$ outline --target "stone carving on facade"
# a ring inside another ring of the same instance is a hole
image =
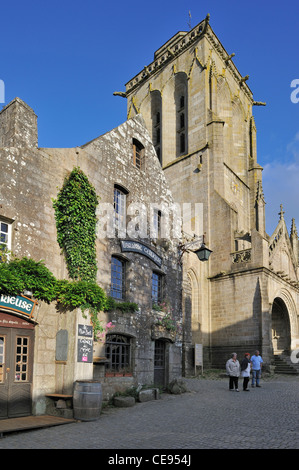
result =
[[[240,263],[249,262],[251,259],[251,249],[246,249],[248,250],[243,250],[236,252],[232,254],[232,262],[235,263]]]

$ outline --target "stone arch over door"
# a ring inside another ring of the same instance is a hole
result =
[[[198,277],[194,269],[190,268],[184,275],[183,286],[183,356],[182,360],[183,368],[183,375],[188,376],[194,374],[194,343],[202,343],[201,318],[199,314],[199,286]]]
[[[282,288],[273,296],[272,306],[275,299],[277,298],[281,299],[284,303],[287,311],[290,331],[289,335],[290,341],[290,349],[293,350],[298,347],[297,340],[298,342],[298,324],[297,307],[296,302],[293,297],[291,293],[288,289]]]
[[[280,289],[276,294],[273,299],[271,311],[272,327],[272,340],[274,353],[283,350],[292,350],[296,348],[296,339],[298,334],[297,313],[296,305],[289,291],[285,289]]]
[[[272,338],[273,350],[274,354],[278,354],[290,350],[291,337],[290,332],[290,324],[288,310],[286,305],[284,301],[280,298],[276,297],[273,302],[272,307]]]
[[[198,277],[195,271],[191,267],[187,274],[188,284],[189,288],[191,316],[190,317],[191,321],[192,341],[194,343],[202,343],[201,332],[201,324],[202,320],[199,309],[199,284]]]

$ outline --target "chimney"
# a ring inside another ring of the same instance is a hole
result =
[[[38,147],[37,117],[33,110],[23,101],[17,97],[0,111],[0,147]]]

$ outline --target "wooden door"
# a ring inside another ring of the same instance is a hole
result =
[[[154,384],[157,386],[163,387],[166,385],[165,374],[165,341],[160,340],[156,340],[155,343],[154,369]]]
[[[0,419],[6,418],[31,415],[32,399],[31,395],[34,342],[34,330],[21,328],[0,328]]]

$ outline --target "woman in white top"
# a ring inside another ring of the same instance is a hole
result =
[[[251,365],[250,362],[250,354],[248,353],[246,353],[241,363],[241,375],[243,378],[243,391],[249,391],[248,386],[248,381],[249,383]]]

